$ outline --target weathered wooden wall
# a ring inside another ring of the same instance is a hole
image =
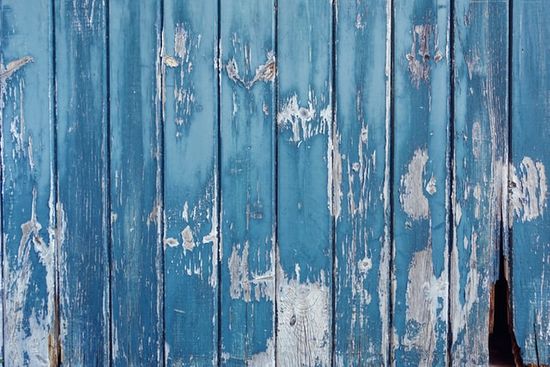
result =
[[[487,365],[495,305],[493,285],[499,277],[506,279],[509,319],[518,352],[515,359],[529,365],[550,365],[550,221],[545,167],[550,164],[550,10],[543,0],[214,0],[192,1],[158,0],[0,0],[1,245],[1,359],[5,366],[188,366],[218,365],[235,366],[408,366]]]

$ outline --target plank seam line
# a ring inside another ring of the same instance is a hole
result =
[[[447,153],[446,162],[447,167],[446,172],[447,176],[446,201],[445,206],[449,208],[446,219],[447,233],[447,245],[448,250],[447,263],[447,337],[446,355],[448,365],[452,367],[452,347],[453,343],[452,324],[452,314],[450,304],[452,294],[450,285],[452,275],[451,266],[452,268],[451,253],[453,252],[454,236],[454,218],[455,214],[454,205],[453,194],[456,188],[454,162],[455,152],[454,135],[455,121],[455,87],[454,83],[455,67],[455,0],[450,0],[449,17],[449,81],[449,92],[450,96],[449,101],[449,124],[447,132],[447,144],[449,148]]]
[[[216,352],[214,364],[221,367],[222,337],[222,329],[221,325],[222,313],[222,260],[221,256],[222,252],[222,214],[221,202],[222,172],[222,164],[221,155],[222,151],[221,120],[221,75],[222,71],[221,22],[221,0],[217,0],[216,39],[216,54],[216,63],[217,68],[216,72],[217,90],[217,109],[216,113],[217,123],[217,146],[216,169],[217,173],[216,200],[217,219],[218,223],[216,223],[217,229],[218,253],[211,255],[217,257],[216,269],[217,280],[216,301],[217,305],[216,316]]]
[[[337,14],[338,0],[331,1],[331,51],[331,67],[330,71],[331,82],[330,94],[331,114],[331,127],[330,131],[332,135],[330,138],[332,142],[330,153],[331,156],[330,161],[332,165],[331,170],[334,172],[334,145],[338,143],[334,140],[337,138],[336,110],[337,106],[336,101],[336,65],[337,61],[336,48],[336,35]],[[331,224],[331,231],[330,235],[331,243],[331,268],[332,274],[331,278],[332,282],[331,287],[331,342],[330,351],[331,365],[335,366],[336,340],[336,290],[337,280],[336,257],[336,217],[332,212],[330,216]],[[331,188],[330,190],[331,194],[330,201],[332,210],[334,210],[334,179],[334,174],[330,182]]]
[[[274,34],[275,72],[274,92],[274,100],[273,133],[274,141],[272,142],[273,146],[273,157],[274,164],[273,168],[274,196],[273,210],[274,232],[275,239],[273,245],[273,253],[272,266],[274,274],[274,286],[273,323],[274,347],[274,353],[273,358],[275,367],[279,366],[278,365],[277,353],[278,349],[278,324],[279,320],[278,315],[278,266],[279,252],[278,243],[279,235],[278,231],[279,227],[278,223],[279,215],[279,194],[278,177],[279,131],[277,123],[277,115],[279,111],[279,79],[278,72],[279,68],[278,39],[278,24],[279,20],[278,15],[278,0],[274,0]]]
[[[387,0],[387,12],[386,16],[388,20],[387,29],[389,36],[386,42],[386,47],[387,59],[386,63],[389,67],[388,73],[387,90],[388,99],[386,109],[386,162],[387,170],[385,179],[388,183],[385,192],[387,207],[384,215],[388,228],[384,246],[388,251],[388,279],[386,288],[388,303],[388,308],[387,312],[388,323],[386,361],[386,366],[391,366],[393,357],[393,324],[394,298],[393,283],[394,275],[393,262],[394,250],[393,246],[394,228],[393,204],[394,196],[394,165],[395,149],[393,129],[395,125],[394,117],[395,111],[394,94],[395,36],[394,20],[395,14],[393,0]]]

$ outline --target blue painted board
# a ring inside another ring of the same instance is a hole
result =
[[[277,180],[277,240],[278,244],[277,291],[277,343],[276,358],[279,365],[306,365],[327,366],[332,364],[332,309],[333,229],[332,181],[333,177],[333,100],[332,96],[333,46],[332,38],[333,22],[333,4],[329,1],[299,0],[279,0],[277,10],[278,80],[277,121],[278,131]]]
[[[342,0],[337,3],[336,44],[336,123],[333,138],[333,210],[336,223],[335,232],[335,258],[338,265],[334,275],[336,280],[334,335],[336,364],[343,366],[388,365],[390,280],[389,274],[390,244],[388,240],[389,170],[389,93],[389,46],[391,25],[386,1]]]
[[[109,211],[108,128],[107,70],[106,7],[105,1],[78,2],[66,0],[59,0],[54,2],[55,12],[56,106],[57,198],[56,202],[57,220],[57,243],[59,255],[59,279],[61,364],[70,366],[77,365],[108,365],[110,358],[111,343],[109,321],[110,317],[109,260],[110,215]]]
[[[508,139],[508,51],[508,2],[479,2],[467,0],[455,1],[454,32],[454,132],[453,241],[451,260],[450,322],[452,339],[450,354],[452,365],[487,365],[489,361],[489,335],[491,331],[491,297],[493,284],[498,278],[498,263],[503,225],[503,212],[506,202],[507,147]]]
[[[275,82],[276,71],[275,48],[275,10],[273,1],[240,1],[239,6],[221,1],[220,15],[221,51],[220,131],[221,217],[221,307],[220,311],[221,333],[221,365],[233,366],[248,365],[265,366],[274,365],[274,300],[275,268],[274,247],[274,190]]]
[[[392,359],[396,365],[443,366],[447,364],[448,275],[449,233],[448,211],[450,206],[449,173],[449,101],[450,91],[448,46],[449,0],[434,0],[408,1],[398,0],[393,2],[394,23],[393,76],[393,196],[393,264]]]
[[[164,278],[165,360],[167,366],[196,365],[215,365],[218,361],[218,265],[219,221],[218,128],[218,77],[217,62],[218,34],[217,29],[218,17],[217,2],[213,0],[184,2],[169,0],[164,2],[163,14],[164,24],[162,57],[163,61],[161,74],[164,128],[163,180],[164,204],[163,215],[164,219]]]
[[[109,32],[110,158],[111,254],[111,296],[112,364],[116,366],[137,365],[160,365],[163,360],[162,322],[163,318],[162,307],[162,246],[159,235],[161,212],[159,208],[161,189],[159,185],[159,132],[162,127],[160,117],[161,102],[157,87],[159,70],[161,29],[159,1],[152,1],[145,3],[126,0],[111,2],[109,6]]]
[[[513,2],[512,11],[512,42],[511,49],[512,57],[511,156],[509,176],[509,209],[511,230],[510,273],[513,325],[516,341],[520,349],[523,363],[533,365],[550,365],[550,271],[550,217],[547,212],[548,194],[546,171],[550,164],[550,148],[548,144],[550,140],[550,56],[548,52],[547,41],[550,36],[550,13],[547,2],[518,0]]]
[[[2,160],[2,230],[3,260],[2,264],[3,282],[3,361],[5,366],[45,366],[57,361],[56,289],[54,232],[55,228],[55,184],[53,175],[54,163],[54,120],[53,69],[51,1],[3,1],[1,5],[0,110]]]

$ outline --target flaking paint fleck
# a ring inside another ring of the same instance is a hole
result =
[[[546,204],[547,192],[548,190],[544,164],[539,161],[535,162],[532,158],[525,156],[517,169],[513,166],[510,167],[510,189],[509,198],[510,196],[509,224],[511,225],[514,216],[523,222],[532,221],[543,215]]]
[[[427,219],[429,215],[429,205],[428,200],[424,193],[424,184],[423,177],[425,173],[425,167],[428,160],[428,155],[425,149],[416,149],[414,154],[407,168],[407,172],[401,177],[400,201],[403,209],[413,220]]]

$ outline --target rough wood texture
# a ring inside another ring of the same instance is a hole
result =
[[[333,212],[336,223],[335,242],[337,269],[336,273],[335,349],[336,364],[342,366],[385,365],[388,361],[389,323],[389,260],[390,252],[387,234],[388,230],[389,180],[389,112],[389,47],[390,35],[388,6],[386,2],[342,0],[337,4],[336,53],[336,125],[333,136]]]
[[[513,314],[513,327],[524,364],[536,365],[550,365],[550,263],[550,216],[546,213],[547,209],[548,192],[546,174],[546,167],[550,167],[550,97],[550,57],[546,43],[550,36],[550,13],[547,3],[540,1],[517,0],[513,2],[512,47],[512,89],[511,160],[509,168],[509,210],[511,230],[510,274]]]
[[[106,3],[102,1],[75,2],[67,0],[57,0],[55,4],[56,93],[57,97],[57,176],[58,197],[56,201],[60,283],[59,294],[60,304],[61,360],[64,365],[104,365],[110,362],[111,340],[109,330],[110,305],[109,278],[109,231],[110,217],[109,209],[108,129],[106,14]]]
[[[159,365],[162,361],[162,351],[165,347],[161,343],[162,326],[161,289],[162,277],[159,277],[162,249],[159,236],[160,222],[158,175],[159,158],[160,100],[157,90],[157,80],[160,39],[160,15],[159,1],[150,1],[145,4],[129,0],[111,2],[109,9],[109,18],[115,20],[109,23],[110,130],[111,260],[111,298],[112,359],[115,366],[139,365]]]
[[[403,0],[395,0],[394,5],[394,75],[393,126],[394,130],[393,215],[393,313],[392,317],[393,339],[393,359],[397,365],[443,366],[447,364],[446,349],[447,345],[449,225],[448,221],[449,199],[449,111],[449,59],[448,50],[449,0],[424,0],[412,2]]]
[[[235,3],[221,2],[221,108],[220,112],[221,176],[221,241],[222,245],[221,270],[221,357],[223,365],[232,366],[248,365],[261,366],[274,365],[274,299],[275,295],[274,226],[274,186],[275,82],[276,71],[275,48],[275,11],[273,2],[252,0]]]
[[[165,325],[166,344],[165,349],[166,364],[170,366],[193,365],[209,365],[217,363],[218,319],[218,211],[219,205],[218,186],[218,94],[217,59],[218,39],[217,30],[218,18],[217,1],[186,1],[164,0],[164,17],[162,81],[162,97],[164,104],[164,156],[163,160],[165,277],[164,295]]]
[[[0,358],[5,366],[205,365],[252,366],[407,366],[488,365],[493,310],[502,310],[491,291],[503,268],[510,291],[511,326],[523,363],[550,366],[549,228],[546,168],[550,162],[549,64],[546,44],[550,34],[550,8],[540,0],[246,0],[240,1],[0,0],[0,76],[1,248]]]
[[[507,52],[508,32],[508,4],[504,2],[482,2],[461,0],[455,2],[454,33],[454,148],[453,166],[454,170],[453,201],[453,244],[451,252],[451,264],[450,321],[452,338],[451,359],[453,365],[486,365],[489,361],[490,294],[493,283],[498,279],[498,264],[502,230],[502,215],[506,202],[507,145],[508,133],[508,77],[508,56]]]

